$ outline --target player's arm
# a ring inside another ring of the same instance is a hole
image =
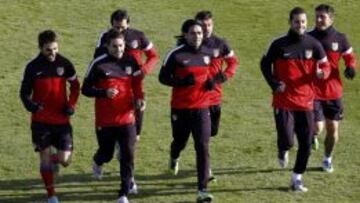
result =
[[[37,103],[33,101],[32,101],[31,97],[32,93],[32,88],[34,77],[30,67],[28,66],[27,66],[23,75],[23,78],[21,83],[20,92],[20,97],[23,104],[27,111],[34,113],[42,109],[43,108],[42,104]]]
[[[260,66],[262,74],[266,81],[268,85],[269,85],[273,92],[283,92],[285,89],[285,83],[282,81],[277,80],[274,76],[273,71],[273,66],[276,50],[274,43],[272,43],[267,53],[265,53],[261,60]]]
[[[316,75],[318,79],[327,79],[329,76],[331,71],[331,67],[329,61],[328,61],[326,53],[320,42],[317,42],[315,45],[314,49],[315,53],[315,56],[314,56],[317,61]]]
[[[221,49],[222,49],[222,53],[226,66],[223,72],[218,74],[216,80],[217,78],[217,82],[223,83],[224,82],[228,79],[233,77],[234,76],[236,72],[236,68],[238,67],[239,63],[239,61],[233,50],[230,47],[226,41],[224,41],[224,42]]]
[[[161,68],[159,76],[159,80],[162,84],[173,87],[181,87],[190,86],[195,84],[195,79],[193,74],[189,74],[182,78],[179,78],[174,75],[176,64],[174,57],[174,56],[171,52],[165,59]]]
[[[145,109],[145,104],[143,87],[143,81],[144,81],[142,76],[140,75],[133,75],[132,78],[132,87],[134,95],[135,105],[136,108],[142,110],[140,111],[144,111]],[[134,65],[136,68],[134,69],[140,69],[137,64],[135,60],[134,61]]]
[[[63,111],[65,114],[70,116],[70,115],[74,114],[75,108],[76,103],[77,103],[80,92],[80,84],[74,67],[70,62],[67,69],[66,77],[70,85],[70,92],[67,104],[64,108]]]
[[[144,49],[143,50],[146,57],[146,60],[144,64],[142,65],[141,70],[142,70],[144,74],[148,74],[152,72],[155,68],[156,65],[159,60],[159,57],[157,52],[155,48],[151,42],[150,42],[146,48]]]
[[[353,79],[355,77],[356,73],[356,65],[357,63],[355,55],[353,51],[353,49],[347,39],[345,35],[344,38],[344,49],[342,53],[342,57],[344,60],[346,68],[344,72],[345,77],[349,79]]]
[[[96,68],[96,64],[95,66],[93,61],[89,67],[83,82],[83,85],[81,90],[82,94],[88,97],[107,97],[107,91],[106,89],[98,88],[95,87],[95,83],[96,83],[99,77],[99,74]]]

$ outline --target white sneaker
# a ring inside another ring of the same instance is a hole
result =
[[[287,151],[283,152],[279,152],[278,161],[281,168],[286,168],[289,162],[289,152]]]
[[[176,176],[178,174],[179,168],[179,159],[174,159],[170,158],[169,163],[169,173]]]
[[[326,173],[331,173],[335,170],[334,169],[331,162],[326,160],[324,160],[323,162],[323,166],[322,164],[323,171],[328,172]]]
[[[97,165],[95,162],[94,162],[92,166],[93,177],[97,179],[97,180],[101,180],[103,176],[103,173],[102,166]]]
[[[291,186],[290,186],[292,190],[292,191],[297,192],[307,192],[308,190],[309,189],[305,187],[302,181],[303,180],[297,180],[293,181],[292,179],[291,184]]]
[[[117,203],[129,203],[129,202],[128,198],[124,195],[119,198]]]
[[[136,183],[134,179],[132,179],[131,186],[130,187],[129,194],[137,195],[138,193],[138,188]]]

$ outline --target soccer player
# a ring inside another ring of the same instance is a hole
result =
[[[121,155],[120,162],[121,189],[119,193],[118,203],[128,203],[127,195],[132,192],[130,190],[134,164],[134,153],[136,138],[135,113],[136,105],[139,100],[143,100],[143,93],[141,89],[141,84],[142,76],[133,74],[141,69],[135,59],[125,53],[125,39],[123,34],[117,30],[112,29],[108,33],[106,39],[107,53],[93,60],[89,67],[85,77],[82,89],[82,93],[86,96],[91,97],[95,97],[95,120],[97,139],[99,148],[94,156],[93,172],[100,178],[102,174],[102,164],[109,162],[112,158],[114,153],[115,143],[118,143]]]
[[[146,37],[144,33],[136,29],[130,27],[130,17],[127,11],[122,9],[120,9],[113,12],[110,18],[111,27],[123,33],[125,37],[126,48],[126,52],[130,55],[134,57],[140,66],[140,70],[138,70],[136,74],[143,76],[151,73],[154,69],[159,59],[157,52],[152,42]],[[145,100],[139,100],[137,105],[136,112],[136,118],[137,140],[140,139],[140,134],[141,134],[144,112],[146,105]],[[95,58],[107,52],[105,41],[108,31],[104,31],[100,36],[95,50],[94,57]],[[144,54],[146,59],[145,61],[141,60]],[[143,81],[140,82],[143,84]],[[142,89],[143,92],[143,86]]]
[[[20,97],[26,109],[32,113],[31,119],[32,141],[36,151],[40,154],[40,173],[46,189],[48,197],[48,203],[55,203],[59,202],[55,194],[54,179],[54,169],[56,164],[59,163],[66,167],[70,165],[73,147],[72,132],[72,127],[70,123],[70,116],[74,114],[75,107],[79,94],[80,85],[73,65],[68,59],[58,53],[58,41],[56,33],[51,30],[45,30],[38,35],[38,42],[40,53],[27,64],[21,85],[20,93]],[[58,160],[51,159],[51,146],[57,149]],[[70,83],[70,93],[67,97],[67,91],[66,82]]]
[[[169,167],[171,172],[176,176],[179,168],[179,157],[181,152],[185,147],[191,132],[193,137],[196,154],[196,161],[198,176],[198,195],[197,202],[203,202],[210,201],[214,198],[207,190],[207,186],[209,175],[209,140],[211,132],[211,122],[209,108],[209,96],[206,83],[209,79],[209,71],[213,52],[202,45],[203,39],[203,34],[202,25],[193,19],[189,19],[184,22],[181,29],[183,34],[183,39],[179,39],[185,42],[169,52],[164,61],[159,76],[159,81],[163,84],[172,87],[171,110],[171,120],[173,141],[171,141]]]
[[[236,68],[238,64],[238,61],[233,51],[230,47],[225,40],[219,37],[213,33],[214,24],[213,19],[213,14],[209,11],[201,11],[196,14],[195,19],[197,21],[201,24],[204,32],[204,40],[203,45],[210,48],[215,53],[213,53],[215,57],[212,60],[211,65],[210,74],[213,79],[209,81],[209,85],[214,87],[213,91],[209,92],[210,96],[209,99],[210,103],[209,111],[210,109],[211,123],[211,136],[216,136],[218,132],[220,121],[221,111],[222,89],[222,84],[235,75]],[[223,71],[223,65],[225,61],[226,66]]]
[[[287,34],[276,39],[271,43],[270,47],[261,60],[261,70],[264,77],[273,92],[273,100],[274,114],[277,132],[277,140],[279,164],[284,168],[288,162],[288,150],[294,145],[294,134],[296,134],[298,142],[298,148],[296,160],[291,180],[291,190],[299,192],[306,192],[308,189],[303,185],[302,176],[306,169],[311,148],[311,141],[313,133],[313,103],[314,97],[313,82],[317,80],[323,82],[330,75],[330,67],[324,50],[321,45],[317,40],[306,33],[307,22],[307,18],[304,8],[296,7],[291,10],[289,17],[290,28]]]
[[[222,84],[235,75],[236,68],[238,64],[238,61],[233,51],[230,47],[225,40],[219,37],[213,33],[214,24],[213,20],[213,16],[211,12],[205,10],[198,12],[195,16],[195,20],[199,22],[202,26],[204,34],[204,40],[203,45],[210,48],[214,53],[214,57],[211,62],[212,66],[209,72],[211,78],[208,83],[208,86],[213,90],[209,92],[209,106],[211,122],[211,136],[215,136],[217,135],[220,123],[221,112],[222,88]],[[210,171],[209,181],[213,181],[216,180],[212,173],[211,169]],[[224,61],[227,67],[223,68]]]
[[[345,34],[338,32],[333,26],[335,14],[334,8],[325,4],[321,4],[315,8],[316,17],[315,20],[315,27],[309,34],[311,35],[320,41],[325,50],[331,66],[331,73],[326,83],[315,81],[315,87],[316,99],[314,103],[315,122],[315,129],[313,141],[313,149],[318,149],[318,141],[317,137],[326,125],[325,150],[322,166],[323,170],[330,173],[333,172],[332,158],[332,154],[334,147],[338,140],[338,134],[339,123],[343,116],[343,105],[342,101],[343,91],[342,82],[340,76],[339,62],[342,57],[344,59],[346,68],[345,69],[344,74],[347,79],[353,79],[355,76],[356,59],[352,48],[347,39]]]

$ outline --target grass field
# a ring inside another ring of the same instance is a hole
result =
[[[344,80],[344,99],[346,107],[345,118],[340,128],[340,140],[334,155],[335,173],[330,175],[321,172],[320,165],[322,158],[323,144],[319,151],[312,153],[304,180],[310,191],[305,194],[295,194],[288,191],[291,169],[279,169],[276,160],[276,137],[270,102],[270,91],[260,74],[259,60],[272,38],[287,31],[288,27],[287,19],[289,10],[295,6],[303,6],[309,13],[309,26],[313,25],[313,8],[321,1],[307,0],[299,1],[281,0],[229,0],[225,1],[213,0],[124,1],[106,0],[56,0],[50,1],[0,0],[0,59],[1,69],[0,80],[0,127],[0,203],[45,202],[46,198],[39,174],[38,155],[32,149],[29,125],[29,115],[24,109],[18,96],[20,81],[25,64],[37,53],[37,35],[41,30],[52,28],[60,34],[60,52],[71,59],[76,66],[81,81],[91,59],[96,41],[100,32],[109,27],[109,17],[112,11],[121,7],[129,10],[131,17],[131,26],[144,31],[157,47],[162,58],[175,44],[174,35],[179,34],[181,24],[184,19],[191,18],[198,10],[211,9],[215,16],[215,31],[221,36],[226,37],[240,59],[240,67],[234,79],[225,86],[225,95],[223,103],[223,114],[220,134],[211,141],[211,158],[213,171],[217,177],[218,183],[209,187],[217,203],[261,202],[360,202],[360,131],[356,128],[360,126],[360,81],[358,77],[353,81]],[[130,201],[137,203],[149,203],[194,202],[196,191],[195,153],[192,140],[181,156],[180,173],[176,178],[166,174],[170,141],[169,98],[169,88],[160,85],[157,79],[160,63],[156,71],[146,79],[147,105],[143,135],[137,146],[136,161],[136,178],[141,193],[137,196],[131,196]],[[84,202],[115,202],[120,180],[118,163],[114,160],[105,167],[106,175],[103,181],[94,181],[91,177],[91,168],[92,156],[97,147],[94,129],[93,100],[80,96],[77,112],[73,119],[75,148],[72,165],[66,169],[58,179],[57,189],[60,200],[67,203]],[[360,27],[357,23],[360,18],[360,2],[355,0],[326,0],[337,10],[336,27],[347,34],[356,52],[360,53]],[[291,151],[290,167],[294,162],[296,148]]]

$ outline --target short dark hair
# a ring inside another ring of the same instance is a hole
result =
[[[327,4],[322,4],[318,5],[315,9],[316,12],[324,12],[328,13],[330,17],[334,17],[335,15],[335,11],[333,7]]]
[[[55,32],[51,30],[46,30],[39,33],[38,38],[38,43],[39,47],[44,47],[42,46],[48,43],[55,42],[57,41],[57,36]]]
[[[195,20],[199,20],[202,21],[204,20],[211,19],[213,16],[211,12],[212,11],[204,10],[203,11],[199,11],[195,16]]]
[[[129,24],[130,20],[130,16],[128,14],[127,10],[121,9],[119,9],[115,11],[111,14],[110,22],[112,26],[113,24],[113,22],[116,21],[121,21],[125,19],[126,19]]]
[[[109,44],[112,39],[120,38],[125,40],[125,37],[123,33],[117,30],[112,28],[113,29],[110,29],[107,33],[105,42],[107,43],[105,44]]]
[[[305,14],[306,14],[305,8],[304,10],[302,7],[296,7],[292,9],[289,14],[289,20],[292,21],[294,16],[294,15]]]
[[[184,21],[181,28],[181,32],[184,33],[188,33],[190,28],[195,25],[197,25],[201,27],[201,24],[195,20],[193,19],[189,19],[185,21]]]

